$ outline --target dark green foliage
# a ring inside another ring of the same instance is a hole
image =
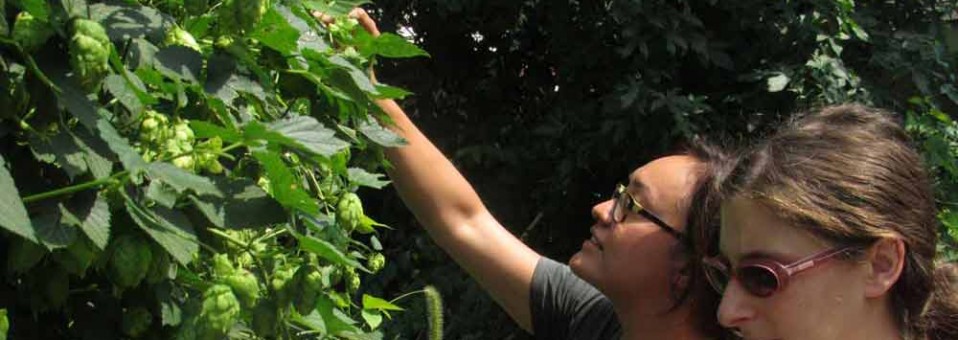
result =
[[[791,113],[819,105],[856,100],[887,108],[905,116],[938,177],[940,206],[950,211],[941,216],[954,235],[958,223],[953,165],[958,163],[956,136],[958,31],[952,1],[885,2],[881,1],[625,1],[607,2],[426,0],[377,3],[381,30],[388,32],[408,26],[431,58],[380,65],[378,79],[403,86],[416,94],[401,103],[421,128],[456,162],[498,218],[538,250],[561,261],[577,250],[592,223],[589,208],[606,197],[612,186],[641,164],[676,149],[678,141],[697,135],[718,136],[741,143],[764,135]],[[429,243],[414,235],[397,235],[413,224],[400,205],[384,199],[380,206],[366,201],[367,213],[393,218],[385,221],[401,232],[387,235],[391,262],[374,288],[407,290],[426,283],[435,283],[442,292],[472,292],[478,289],[469,279],[446,279],[451,268]],[[503,338],[524,333],[515,328],[488,328],[489,320],[507,320],[491,300],[460,302],[447,295],[449,338]],[[399,325],[389,329],[406,337],[425,334],[415,320],[403,314]],[[399,273],[418,271],[422,282],[405,282],[405,274],[392,274],[392,266]],[[943,244],[953,244],[954,237],[946,237]],[[476,308],[488,311],[478,318]]]

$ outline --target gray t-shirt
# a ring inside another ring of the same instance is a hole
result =
[[[561,339],[592,340],[620,339],[622,331],[610,300],[588,283],[574,275],[568,266],[541,256],[536,266],[531,286],[530,299],[534,334],[536,339],[556,340]]]

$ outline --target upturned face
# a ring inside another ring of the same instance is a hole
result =
[[[718,312],[719,321],[724,327],[738,329],[745,339],[800,339],[804,340],[833,339],[858,339],[855,328],[868,327],[860,321],[867,319],[860,316],[869,311],[866,291],[867,266],[858,261],[843,259],[832,259],[814,266],[791,277],[786,285],[769,296],[761,297],[749,292],[738,278],[731,279],[725,289]],[[788,264],[833,247],[810,233],[790,225],[769,212],[764,206],[745,198],[735,198],[722,205],[721,212],[720,250],[725,262],[734,269],[743,259],[773,260],[783,264]]]
[[[577,275],[595,286],[613,301],[633,301],[637,299],[668,297],[670,285],[677,268],[681,265],[673,253],[679,240],[647,218],[633,211],[627,211],[622,222],[613,222],[610,212],[614,203],[611,199],[595,205],[591,211],[595,221],[590,239],[584,241],[581,250],[570,259],[569,265]],[[670,156],[657,159],[635,170],[629,177],[626,190],[645,210],[680,232],[684,232],[687,213],[687,202],[692,192],[701,163],[691,156]]]

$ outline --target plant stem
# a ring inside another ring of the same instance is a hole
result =
[[[113,182],[128,174],[128,171],[122,171],[109,177],[62,188],[37,194],[28,196],[23,198],[22,203],[26,204],[50,198],[73,193],[93,188],[112,183]]]

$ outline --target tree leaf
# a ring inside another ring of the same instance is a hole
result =
[[[145,208],[124,194],[127,210],[134,221],[175,259],[182,265],[188,265],[199,250],[198,239],[192,225],[186,217],[177,211],[161,207]]]
[[[382,84],[375,84],[377,91],[380,94],[375,98],[384,99],[402,99],[412,94],[412,93],[401,88],[397,87],[390,86]]]
[[[203,56],[198,52],[188,47],[177,45],[162,48],[156,52],[153,66],[165,76],[172,79],[186,81],[193,83],[199,83],[202,74],[203,64]]]
[[[395,34],[386,32],[372,39],[370,49],[372,54],[379,55],[389,58],[407,58],[421,56],[429,57],[429,54],[404,38]]]
[[[76,240],[77,232],[77,228],[73,226],[61,223],[61,214],[58,206],[48,203],[41,208],[41,212],[31,220],[36,230],[36,235],[39,241],[50,250],[67,247]]]
[[[152,179],[161,181],[169,185],[180,194],[187,190],[191,190],[201,195],[209,195],[219,197],[223,195],[215,185],[208,178],[188,172],[169,163],[163,162],[152,162],[147,169],[149,175]]]
[[[361,168],[351,168],[347,169],[350,182],[363,186],[379,189],[383,188],[391,182],[387,180],[381,180],[385,176],[381,174],[372,174]]]
[[[173,22],[171,18],[153,8],[138,5],[110,4],[97,3],[89,6],[90,15],[92,20],[99,21],[104,27],[111,41],[121,41],[139,38],[145,38],[152,41],[162,41],[167,31]]]
[[[242,140],[242,136],[240,132],[236,131],[207,122],[196,120],[191,120],[189,124],[194,133],[196,138],[206,138],[219,137],[225,142],[238,142]]]
[[[374,329],[378,328],[381,324],[383,320],[383,316],[379,311],[373,310],[363,309],[361,312],[361,316],[366,323],[370,328],[370,329]]]
[[[349,144],[335,137],[335,132],[325,127],[314,118],[306,116],[295,116],[290,118],[277,121],[265,126],[256,122],[247,125],[244,129],[244,137],[248,140],[263,140],[269,143],[281,145],[323,156],[330,156],[349,146]]]
[[[281,6],[276,6],[269,9],[250,36],[266,46],[284,55],[291,55],[298,51],[298,42],[300,33],[297,29],[290,25],[285,16],[277,11]]]
[[[339,55],[334,55],[326,59],[329,63],[347,72],[348,76],[357,87],[364,92],[375,96],[379,94],[366,72],[360,69]]]
[[[301,189],[300,183],[291,171],[286,166],[277,153],[266,151],[256,151],[252,154],[260,163],[263,167],[270,182],[270,194],[281,204],[287,208],[291,209],[295,209],[311,215],[318,213],[319,207],[316,202],[311,196]]]
[[[232,106],[234,101],[239,95],[239,93],[248,93],[264,101],[266,97],[265,91],[259,83],[252,80],[242,68],[238,66],[235,59],[228,55],[222,54],[214,54],[208,61],[208,72],[207,80],[204,86],[206,92],[221,99],[227,105]]]
[[[156,180],[150,182],[145,193],[146,198],[150,199],[162,206],[168,208],[173,208],[176,202],[178,196],[177,191],[163,181]]]
[[[5,159],[0,154],[0,226],[22,237],[35,243],[38,243],[36,232],[22,201],[13,179],[6,167]]]
[[[46,0],[21,0],[20,3],[21,8],[28,12],[33,16],[41,21],[45,22],[49,21],[50,15],[50,9],[48,4]]]
[[[363,309],[370,309],[388,311],[403,311],[404,309],[385,300],[377,297],[366,294],[363,294],[362,299]]]
[[[336,264],[357,268],[363,268],[361,264],[354,259],[347,256],[330,243],[324,240],[308,236],[295,234],[301,249],[308,251]]]
[[[311,1],[303,1],[303,4],[308,8],[312,10],[317,10],[331,16],[335,17],[348,14],[352,9],[360,6],[361,5],[373,2],[369,0],[345,0],[319,1],[313,0]]]
[[[109,204],[104,196],[97,194],[92,200],[85,197],[72,199],[67,205],[60,205],[61,223],[79,227],[95,245],[101,249],[105,249],[108,243],[110,234],[110,213]]]
[[[377,123],[373,121],[366,121],[361,123],[358,129],[360,132],[372,141],[377,144],[384,147],[399,147],[407,145],[407,141],[393,132],[381,126]]]
[[[197,207],[215,226],[223,228],[242,228],[259,227],[286,222],[287,214],[283,207],[272,198],[253,181],[245,178],[233,179],[222,177],[215,177],[211,179],[223,194],[223,197],[205,196],[190,196],[191,200],[195,203]]]
[[[146,168],[147,164],[139,153],[131,146],[127,140],[118,133],[111,123],[104,119],[99,119],[96,125],[100,135],[106,143],[109,148],[118,156],[125,169],[129,171],[135,175]]]
[[[788,76],[783,73],[779,73],[767,79],[767,92],[779,92],[785,89],[790,80]]]
[[[127,86],[127,81],[122,76],[115,74],[111,74],[105,79],[103,84],[105,89],[109,92],[125,107],[131,112],[135,114],[138,114],[144,110],[144,106],[137,94]]]

